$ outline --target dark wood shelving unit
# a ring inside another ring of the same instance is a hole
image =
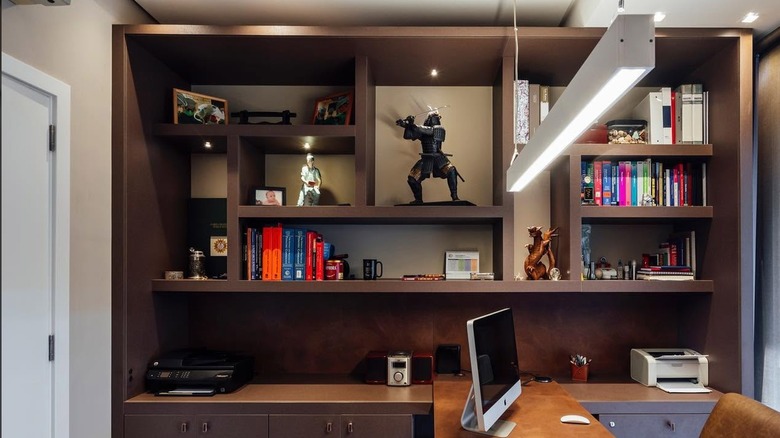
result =
[[[569,374],[566,356],[574,350],[598,359],[598,377],[604,381],[629,381],[629,349],[634,346],[660,345],[691,348],[718,359],[710,364],[710,385],[725,393],[752,388],[752,348],[742,335],[751,331],[750,299],[753,262],[751,213],[752,113],[752,35],[745,29],[657,29],[656,66],[637,86],[658,88],[699,81],[710,92],[710,145],[637,145],[575,144],[549,168],[549,225],[560,227],[557,254],[562,281],[513,281],[528,251],[514,237],[530,224],[516,224],[514,194],[506,192],[505,172],[512,157],[514,34],[511,28],[430,27],[353,28],[236,26],[116,25],[113,32],[112,183],[112,436],[123,438],[125,420],[133,411],[153,415],[161,404],[144,396],[143,373],[151,359],[166,351],[196,346],[242,351],[260,358],[256,372],[280,374],[348,374],[359,371],[367,351],[386,347],[433,352],[438,344],[466,344],[465,321],[506,306],[514,310],[521,367],[556,376]],[[482,147],[492,173],[490,206],[377,206],[377,127],[381,125],[379,87],[489,87],[492,137]],[[480,240],[488,241],[495,281],[404,281],[399,279],[310,282],[271,282],[242,280],[240,243],[246,227],[278,223],[298,225],[332,225],[354,240],[350,232],[377,226],[377,242],[390,230],[422,226],[476,229]],[[345,126],[307,125],[302,114],[290,125],[248,125],[204,126],[171,124],[170,90],[207,86],[342,87],[354,91],[353,124]],[[697,281],[580,281],[582,224],[632,228],[641,233],[648,224],[671,229],[696,228],[698,244]],[[580,160],[634,159],[707,162],[708,207],[599,207],[579,205]],[[227,235],[230,245],[226,280],[160,280],[164,270],[182,269],[187,246],[187,200],[191,196],[193,155],[206,153],[221,154],[227,163]],[[318,139],[316,154],[347,155],[354,164],[354,204],[345,206],[263,207],[246,204],[249,190],[265,181],[266,155],[300,154],[300,146],[309,136]],[[519,28],[518,77],[555,87],[566,86],[602,36],[604,29]],[[418,69],[420,58],[448,73],[434,83]],[[187,410],[173,401],[164,409]],[[242,400],[235,412],[249,410]],[[220,412],[230,414],[233,408],[224,404]],[[517,208],[535,208],[536,200]]]

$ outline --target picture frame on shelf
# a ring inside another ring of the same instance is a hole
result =
[[[317,125],[348,125],[350,121],[353,104],[353,91],[347,91],[334,94],[320,98],[315,101],[314,110],[312,118],[312,124]]]
[[[173,124],[218,124],[227,125],[229,120],[228,104],[227,100],[182,89],[173,88]]]
[[[272,206],[284,206],[286,199],[286,188],[280,187],[271,187],[259,186],[251,189],[250,192],[250,198],[249,203],[253,205]]]

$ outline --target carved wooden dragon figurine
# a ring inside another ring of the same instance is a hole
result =
[[[526,244],[529,254],[524,263],[524,270],[529,280],[550,279],[549,271],[557,266],[554,254],[550,247],[551,242],[553,237],[557,237],[558,227],[549,229],[542,233],[542,227],[528,227],[529,234],[533,239],[533,244]],[[549,264],[549,270],[541,261],[545,254],[547,255]]]

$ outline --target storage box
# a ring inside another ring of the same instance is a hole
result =
[[[644,120],[615,120],[607,122],[608,144],[646,144],[648,139],[647,130],[647,122]]]

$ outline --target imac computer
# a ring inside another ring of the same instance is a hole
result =
[[[499,420],[499,418],[521,394],[521,382],[518,365],[512,313],[511,309],[507,308],[467,321],[467,332],[470,362],[472,373],[472,384],[461,419],[462,427],[467,430],[493,436],[507,437],[516,424],[512,422]]]

